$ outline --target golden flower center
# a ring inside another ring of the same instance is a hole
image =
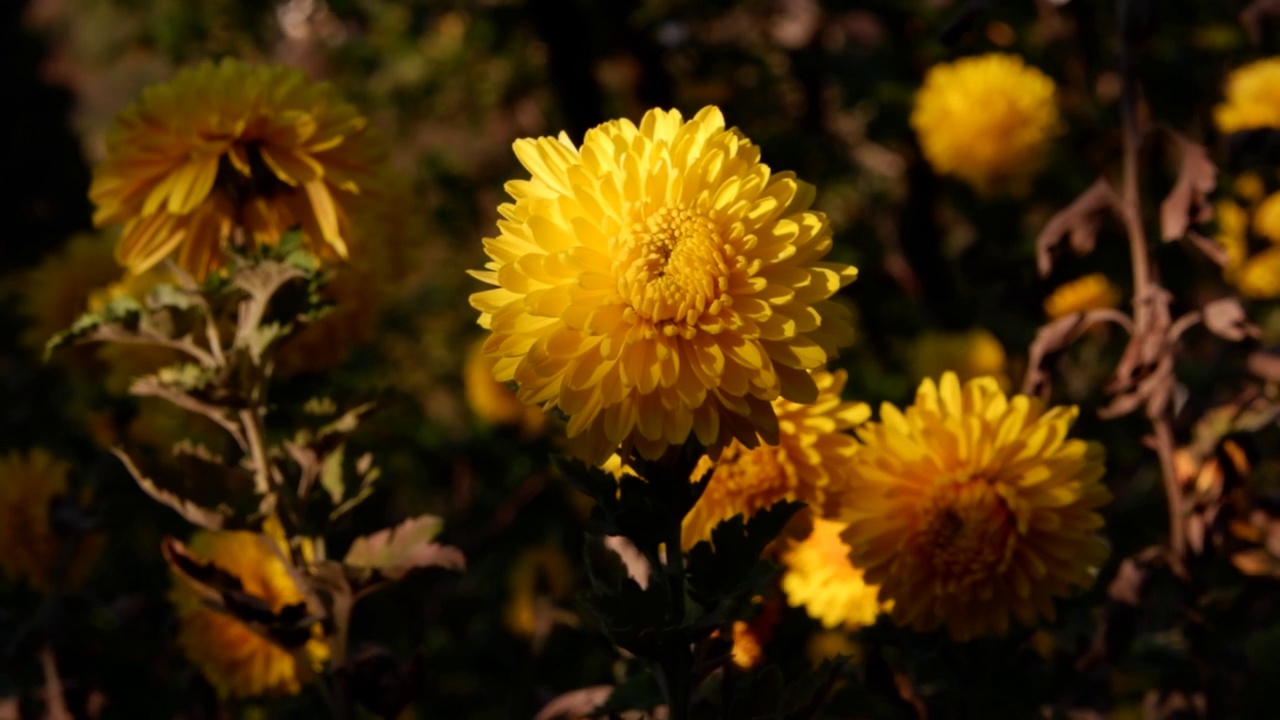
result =
[[[933,567],[936,577],[946,591],[954,591],[988,578],[1002,570],[1010,559],[1015,532],[1012,514],[1003,500],[991,485],[979,478],[940,485],[923,511],[916,535],[916,549]]]
[[[672,205],[661,209],[622,232],[616,240],[614,268],[619,293],[628,306],[627,319],[633,323],[640,318],[660,327],[668,337],[680,333],[688,337],[703,315],[717,315],[733,302],[728,293],[730,272],[742,262],[731,246],[723,241],[719,228],[712,220],[681,205]]]

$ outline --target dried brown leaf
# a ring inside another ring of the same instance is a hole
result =
[[[1207,329],[1222,338],[1233,341],[1240,341],[1246,338],[1257,338],[1260,334],[1260,330],[1249,322],[1244,309],[1237,298],[1227,297],[1210,302],[1203,307],[1203,322]]]
[[[642,590],[647,589],[652,570],[649,560],[636,547],[630,540],[621,536],[607,536],[604,542],[605,546],[614,552],[622,561],[627,570],[628,576],[638,584]]]
[[[570,691],[553,699],[539,711],[533,720],[577,720],[591,715],[594,710],[604,704],[608,699],[614,688],[610,685],[599,685]]]
[[[1211,160],[1205,147],[1176,132],[1171,132],[1180,156],[1178,176],[1172,189],[1161,205],[1160,219],[1162,236],[1166,242],[1180,239],[1186,235],[1191,225],[1211,221],[1214,214],[1213,207],[1209,197],[1217,183],[1217,168]]]
[[[211,530],[219,530],[224,526],[229,516],[226,512],[204,508],[191,501],[159,487],[149,478],[141,472],[129,456],[117,447],[111,452],[119,458],[141,489],[154,499],[176,511],[190,522],[200,527]]]
[[[1042,277],[1046,277],[1052,272],[1052,254],[1065,238],[1076,255],[1085,255],[1092,251],[1096,243],[1096,236],[1105,213],[1115,211],[1119,201],[1118,197],[1111,185],[1106,179],[1101,177],[1068,206],[1050,218],[1036,240],[1038,270]]]
[[[406,520],[400,525],[359,538],[353,543],[343,563],[350,567],[363,570],[373,570],[390,579],[398,579],[413,569],[431,567],[441,567],[460,571],[465,569],[465,558],[457,548],[437,544],[432,542],[441,529],[442,520],[435,516],[426,515]]]
[[[1280,0],[1255,0],[1240,12],[1239,19],[1251,41],[1255,45],[1261,44],[1266,20],[1269,18],[1280,17]]]
[[[1246,360],[1246,368],[1254,375],[1270,382],[1280,382],[1280,353],[1273,349],[1263,349],[1251,353]]]
[[[1234,553],[1231,557],[1231,562],[1241,573],[1251,576],[1264,576],[1280,578],[1280,561],[1265,549],[1261,548],[1254,548]]]

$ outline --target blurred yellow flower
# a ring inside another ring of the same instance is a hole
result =
[[[538,407],[522,403],[513,390],[493,377],[494,358],[483,353],[483,342],[479,341],[470,347],[465,357],[463,371],[463,384],[466,401],[474,414],[486,423],[496,425],[507,425],[519,427],[523,436],[530,437],[540,434],[546,427],[547,417]]]
[[[48,255],[37,265],[19,278],[17,287],[21,312],[31,322],[21,337],[23,344],[36,354],[42,354],[46,342],[55,334],[67,328],[85,311],[93,290],[117,279],[121,271],[112,258],[113,242],[103,235],[79,234],[70,238],[61,249]]]
[[[177,576],[170,596],[179,617],[178,645],[223,697],[241,697],[296,694],[328,658],[329,650],[318,623],[313,629],[313,636],[299,653],[302,659],[256,632],[236,618],[209,607],[187,578]],[[187,547],[193,555],[239,578],[245,592],[262,600],[274,613],[305,598],[281,554],[284,550],[277,541],[265,535],[247,531],[200,531],[193,536]]]
[[[732,626],[731,647],[731,660],[738,668],[749,669],[758,666],[764,658],[766,645],[772,637],[775,628],[780,618],[780,608],[777,602],[757,596],[752,601],[760,608],[757,614],[749,621],[735,621]]]
[[[36,448],[26,453],[14,452],[0,458],[0,572],[43,592],[77,586],[86,578],[97,557],[101,543],[83,540],[67,554],[69,538],[59,534],[53,525],[50,511],[54,500],[68,493],[68,475],[70,464],[57,458],[43,448]]]
[[[1233,184],[1233,190],[1235,195],[1248,202],[1253,203],[1258,201],[1266,195],[1266,189],[1264,181],[1256,172],[1245,172],[1236,177]]]
[[[852,490],[860,500],[846,515],[845,541],[850,545],[853,565],[864,568],[867,582],[881,585],[880,598],[892,602],[893,621],[926,632],[945,625],[953,640],[965,641],[990,633],[1005,634],[1011,617],[1028,626],[1055,615],[1053,597],[1091,586],[1110,549],[1099,532],[1104,522],[1096,510],[1111,499],[1101,479],[1105,471],[1102,445],[1066,437],[1078,413],[1075,407],[1046,408],[1038,399],[1020,395],[1008,399],[991,377],[962,383],[949,372],[937,383],[928,378],[921,384],[914,404],[902,412],[888,403],[882,406],[880,422],[865,423],[856,431],[864,446],[853,457]]]
[[[843,523],[814,517],[812,532],[803,540],[790,542],[779,558],[785,570],[781,583],[789,605],[801,608],[828,629],[840,627],[849,630],[873,624],[884,607],[878,597],[878,586],[867,584],[863,571],[853,565],[849,557],[850,550],[839,534],[847,527]]]
[[[982,193],[1022,192],[1043,163],[1052,140],[1059,134],[1062,125],[1055,99],[1056,88],[1053,80],[1015,55],[993,53],[935,65],[929,70],[915,100],[909,123],[917,134],[925,157],[939,174],[959,177]]]
[[[1247,130],[1266,128],[1280,128],[1280,58],[1269,58],[1250,63],[1231,72],[1225,80],[1224,102],[1214,107],[1214,119],[1219,130],[1224,134]]]
[[[1071,314],[1090,310],[1116,307],[1120,300],[1120,293],[1103,273],[1092,273],[1060,285],[1046,298],[1043,305],[1046,314],[1054,320]]]
[[[693,479],[699,479],[715,466],[706,488],[683,522],[682,543],[686,549],[710,537],[715,525],[741,514],[747,518],[784,500],[806,502],[820,514],[828,515],[840,512],[844,505],[857,500],[846,495],[849,463],[858,443],[847,431],[870,417],[871,411],[867,404],[841,401],[841,395],[848,376],[842,369],[833,373],[820,369],[812,374],[820,393],[814,404],[798,404],[779,398],[773,404],[779,423],[779,444],[748,448],[734,441],[716,462],[704,456],[693,473]]]
[[[558,614],[554,609],[554,601],[566,599],[573,590],[573,572],[566,556],[558,547],[550,545],[527,548],[516,559],[509,576],[510,597],[504,613],[505,623],[512,632],[524,637],[536,639],[545,638]]]
[[[994,376],[1002,388],[1009,388],[1009,382],[1006,372],[1006,353],[998,339],[985,328],[975,328],[964,332],[929,331],[919,336],[910,347],[908,362],[913,379],[917,381],[930,377],[936,377],[947,371],[955,372],[962,381],[983,376]]]
[[[490,262],[473,276],[497,287],[471,296],[482,326],[492,330],[484,351],[496,359],[495,379],[518,382],[520,400],[570,415],[567,431],[577,455],[598,464],[619,448],[655,458],[693,433],[716,452],[735,438],[748,447],[777,440],[774,398],[812,403],[818,392],[808,371],[820,367],[853,337],[850,313],[830,298],[857,275],[853,266],[821,261],[833,245],[829,225],[824,214],[809,210],[815,191],[788,172],[774,173],[760,161],[760,150],[736,129],[726,129],[720,110],[708,106],[687,123],[677,111],[651,110],[637,126],[626,120],[611,121],[589,131],[579,149],[566,137],[517,140],[514,152],[533,177],[506,184],[515,202],[501,205],[500,235],[484,240]]]
[[[852,658],[855,665],[860,664],[863,653],[861,646],[854,642],[848,633],[842,630],[823,630],[812,635],[806,643],[806,655],[812,665],[817,666],[826,660],[841,656]]]
[[[1256,234],[1274,243],[1280,243],[1280,191],[1265,197],[1253,210],[1253,229]]]
[[[125,225],[115,257],[132,272],[141,273],[168,256],[199,278],[223,262],[226,242],[240,245],[275,244],[283,232],[298,224],[312,251],[322,258],[347,258],[351,239],[346,202],[369,189],[369,173],[378,156],[365,119],[328,84],[312,82],[299,70],[281,66],[259,66],[228,58],[217,64],[207,62],[179,72],[170,82],[144,90],[140,101],[121,113],[107,139],[107,157],[95,170],[89,196],[96,206],[95,225]]]
[[[1243,296],[1254,299],[1272,299],[1280,297],[1280,245],[1271,245],[1256,252],[1250,253],[1250,213],[1234,201],[1221,201],[1216,205],[1218,225],[1217,241],[1227,254],[1227,263],[1223,269],[1224,279],[1235,286]],[[1254,228],[1260,232],[1255,215]]]

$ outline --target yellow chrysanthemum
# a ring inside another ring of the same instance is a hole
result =
[[[1272,299],[1280,297],[1280,245],[1269,246],[1250,255],[1249,239],[1250,213],[1234,201],[1222,201],[1217,204],[1218,233],[1217,240],[1226,253],[1227,263],[1223,269],[1224,279],[1235,286],[1243,296],[1255,299]],[[1253,225],[1258,230],[1256,216]]]
[[[69,463],[58,459],[42,448],[36,448],[27,453],[12,453],[0,458],[0,571],[41,591],[72,587],[83,581],[92,567],[100,545],[92,541],[79,543],[68,558],[65,553],[68,540],[53,528],[50,510],[55,499],[68,493]]]
[[[878,597],[878,586],[867,584],[863,571],[853,565],[849,558],[849,548],[839,534],[846,528],[843,523],[814,517],[812,532],[802,541],[791,541],[779,558],[785,570],[781,583],[789,604],[794,607],[803,607],[808,614],[827,628],[841,627],[849,631],[872,624],[884,608]]]
[[[1119,291],[1103,273],[1092,273],[1063,284],[1054,290],[1045,300],[1043,306],[1046,314],[1054,320],[1077,312],[1084,312],[1090,310],[1116,307],[1120,299]]]
[[[1037,69],[1026,65],[1020,57],[998,53],[965,58],[932,66],[916,96],[910,123],[918,136],[925,157],[939,174],[959,177],[981,193],[1021,192],[1043,163],[1052,140],[1060,132],[1061,122],[1055,99],[1056,88],[1052,79]]]
[[[483,342],[477,342],[468,350],[463,367],[463,387],[466,400],[473,413],[484,422],[493,425],[507,425],[519,427],[523,436],[530,437],[540,434],[547,424],[547,416],[539,408],[522,403],[513,390],[493,378],[494,358],[483,353]]]
[[[928,377],[936,377],[947,371],[953,371],[963,380],[989,375],[997,378],[1002,388],[1008,388],[1009,382],[1006,372],[1006,353],[1001,343],[992,333],[982,327],[960,332],[931,331],[922,334],[911,344],[908,362],[914,380],[918,381]]]
[[[1280,191],[1265,197],[1253,210],[1253,229],[1256,234],[1274,243],[1280,243]]]
[[[760,150],[736,129],[726,129],[720,110],[708,106],[686,123],[678,111],[651,110],[637,126],[626,120],[612,121],[588,131],[580,148],[566,137],[517,140],[514,152],[533,177],[506,185],[515,202],[501,205],[500,235],[484,240],[490,262],[473,276],[497,287],[471,296],[482,326],[491,330],[484,352],[496,358],[495,378],[518,383],[520,400],[569,414],[568,434],[579,456],[600,463],[620,447],[653,459],[694,432],[702,443],[719,449],[735,438],[748,447],[777,439],[773,400],[780,396],[796,402],[812,402],[818,393],[808,371],[820,367],[853,337],[849,312],[830,298],[857,275],[853,266],[821,261],[833,245],[826,215],[809,210],[815,191],[788,172],[774,173],[760,161]]]
[[[1280,58],[1271,58],[1254,62],[1236,69],[1230,73],[1225,82],[1224,102],[1214,107],[1214,119],[1219,130],[1224,133],[1266,128],[1280,128]]]
[[[45,344],[55,334],[69,327],[73,321],[83,313],[94,289],[111,282],[118,277],[120,270],[113,260],[111,240],[100,235],[82,234],[70,238],[62,248],[43,259],[40,264],[25,273],[19,280],[18,288],[21,310],[30,323],[22,338],[23,344],[36,354],[42,354]]]
[[[781,501],[800,501],[808,504],[821,514],[836,514],[851,500],[846,495],[849,462],[857,447],[857,442],[847,431],[870,417],[871,411],[867,404],[841,401],[841,396],[847,377],[843,369],[832,373],[820,369],[812,374],[820,393],[815,403],[804,405],[777,398],[773,404],[779,423],[779,443],[749,448],[735,441],[716,462],[704,456],[693,473],[693,479],[699,479],[714,466],[711,478],[698,501],[683,521],[682,542],[686,549],[701,541],[710,539],[713,528],[725,520],[741,514],[746,518]]]
[[[301,652],[307,662],[299,662],[293,653],[267,639],[234,617],[209,607],[188,580],[177,577],[171,594],[180,622],[178,644],[223,697],[297,694],[314,669],[327,660],[329,652],[318,624],[314,629],[314,635]],[[195,534],[188,545],[188,550],[203,561],[210,562],[240,579],[245,592],[263,600],[276,613],[287,605],[303,601],[303,594],[282,557],[278,543],[261,534],[245,531],[200,531]]]
[[[331,84],[311,82],[301,71],[287,67],[253,65],[229,58],[217,64],[207,62],[180,72],[170,82],[144,90],[141,101],[121,113],[107,139],[107,157],[95,170],[90,192],[96,226],[124,224],[116,256],[131,272],[142,272],[169,256],[199,278],[222,263],[226,244],[274,244],[285,230],[297,225],[318,257],[346,258],[351,240],[346,202],[367,189],[376,151],[363,116],[340,98]]]
[[[1027,626],[1055,613],[1053,598],[1093,584],[1097,569],[1109,553],[1107,544],[1098,532],[1104,521],[1097,511],[1111,496],[1100,480],[1104,473],[1103,450],[1099,444],[1066,437],[1078,411],[1073,407],[1046,408],[1038,399],[1020,395],[1008,399],[991,377],[961,383],[949,372],[937,384],[929,378],[920,385],[914,405],[901,412],[890,404],[882,405],[880,422],[866,423],[856,431],[863,444],[853,459],[852,491],[860,500],[845,517],[849,524],[842,537],[850,544],[853,565],[864,568],[867,582],[881,585],[880,598],[894,603],[891,612],[894,621],[924,632],[945,625],[952,638],[962,641],[1007,631],[1011,616]]]

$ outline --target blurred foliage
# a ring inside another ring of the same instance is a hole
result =
[[[1008,375],[1017,387],[1049,293],[1061,283],[1095,271],[1130,293],[1128,248],[1118,227],[1104,224],[1092,255],[1061,258],[1048,279],[1036,276],[1034,240],[1046,221],[1104,173],[1116,176],[1121,145],[1118,3],[956,0],[616,0],[285,0],[33,0],[5,4],[6,79],[21,108],[5,114],[4,151],[17,182],[2,195],[8,226],[0,261],[0,453],[41,447],[72,463],[69,494],[92,499],[63,526],[101,538],[101,556],[85,584],[47,596],[0,576],[0,718],[13,697],[24,716],[37,717],[47,676],[41,649],[53,648],[68,704],[79,717],[313,717],[318,699],[224,703],[178,650],[161,539],[190,531],[178,514],[146,497],[107,448],[134,441],[148,406],[102,385],[117,358],[79,349],[46,363],[25,336],[51,277],[80,277],[60,249],[89,229],[88,168],[102,156],[109,120],[145,87],[190,62],[229,55],[288,63],[332,82],[390,138],[393,172],[406,183],[397,231],[412,241],[370,340],[352,348],[336,367],[281,376],[272,388],[273,406],[288,414],[323,387],[345,407],[368,400],[378,405],[347,444],[346,457],[375,453],[383,476],[369,499],[334,523],[340,542],[429,512],[445,518],[442,540],[468,557],[467,573],[414,575],[365,601],[352,626],[354,692],[385,717],[527,718],[564,692],[638,677],[613,643],[644,657],[611,617],[588,614],[581,599],[589,592],[626,593],[623,579],[604,589],[586,571],[603,553],[596,531],[609,503],[592,504],[549,460],[557,435],[489,423],[468,410],[463,390],[465,351],[480,334],[465,296],[480,288],[464,271],[482,265],[480,238],[493,234],[504,181],[523,175],[509,146],[515,138],[570,132],[663,104],[691,112],[711,102],[762,147],[765,161],[813,183],[836,234],[835,259],[856,264],[861,276],[843,295],[859,317],[859,341],[837,361],[850,372],[846,397],[872,403],[909,400],[917,381],[913,354],[933,334],[987,331],[1005,347]],[[1276,422],[1220,429],[1188,456],[1197,478],[1212,459],[1220,469],[1198,498],[1218,512],[1191,563],[1194,582],[1181,582],[1142,551],[1165,541],[1167,522],[1159,465],[1142,441],[1150,427],[1137,415],[1104,421],[1095,415],[1125,339],[1101,327],[1057,358],[1053,399],[1082,406],[1078,434],[1105,443],[1114,502],[1105,511],[1114,554],[1092,591],[1060,604],[1056,623],[961,645],[880,623],[853,636],[859,660],[833,667],[830,717],[934,717],[1267,717],[1273,710],[1280,660],[1275,514],[1280,497]],[[1017,53],[1055,79],[1067,128],[1027,197],[987,199],[930,171],[907,124],[913,92],[933,62],[994,50]],[[1207,144],[1227,179],[1236,171],[1210,117],[1225,71],[1280,48],[1274,21],[1264,21],[1256,43],[1238,19],[1245,2],[1166,3],[1120,0],[1121,7],[1153,14],[1128,23],[1141,42],[1134,70],[1143,82],[1143,115]],[[1276,386],[1249,379],[1246,350],[1192,330],[1178,362],[1176,439],[1190,448],[1202,413],[1241,397],[1274,399]],[[765,646],[766,667],[720,680],[750,688],[754,708],[780,707],[814,688],[806,645],[821,627],[787,607]],[[1155,261],[1181,312],[1229,292],[1217,269],[1186,243],[1160,245]],[[525,549],[549,548],[569,559],[571,592],[534,581],[531,625],[505,621]],[[1143,189],[1151,215],[1174,181],[1153,148]],[[1248,306],[1268,342],[1280,340],[1275,303]],[[627,683],[635,698],[654,697],[654,687]],[[1228,438],[1245,460],[1222,455]]]

